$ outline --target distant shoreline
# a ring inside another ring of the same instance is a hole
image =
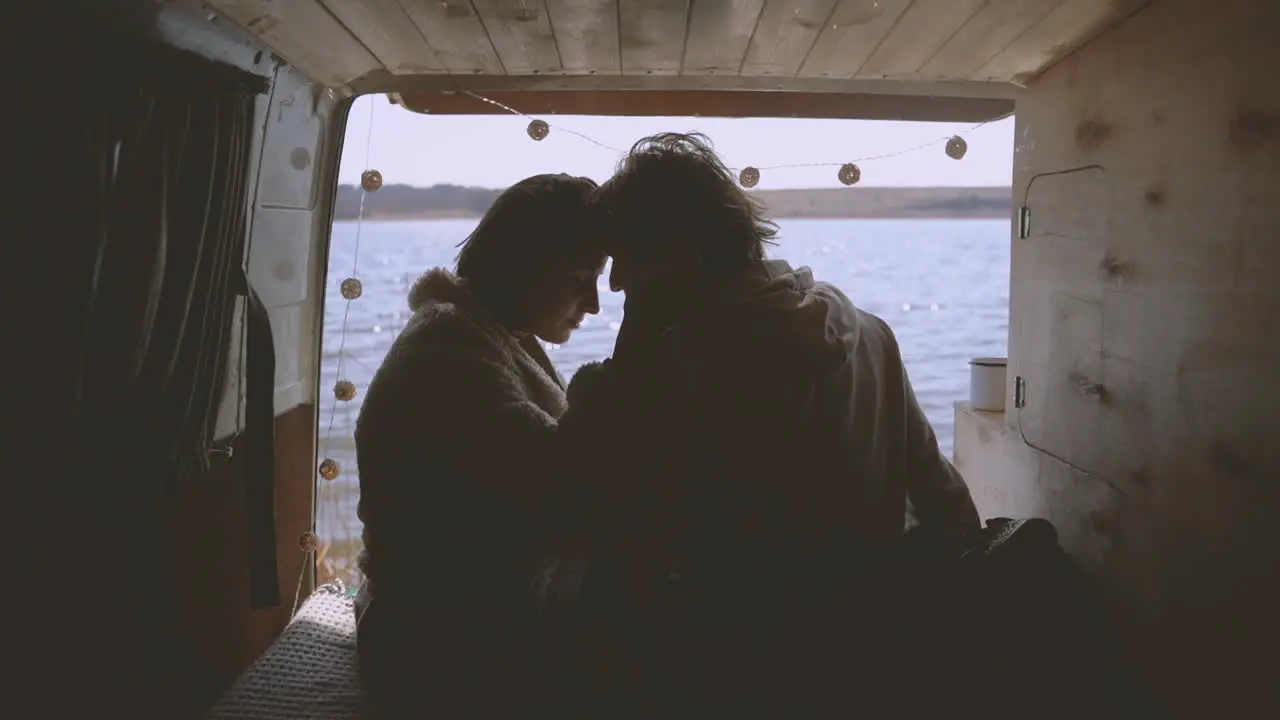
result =
[[[764,205],[768,216],[775,219],[1009,219],[1012,215],[1012,195],[1010,187],[851,187],[752,191],[751,195]],[[501,190],[441,185],[425,188],[401,185],[388,185],[364,197],[363,218],[370,221],[459,220],[480,218]],[[361,200],[359,188],[344,184],[339,187],[334,220],[353,220],[361,214]]]

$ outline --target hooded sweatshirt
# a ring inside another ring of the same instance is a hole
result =
[[[794,269],[782,260],[770,260],[722,287],[689,329],[689,362],[699,371],[698,381],[712,388],[708,399],[726,400],[733,428],[763,440],[770,434],[786,441],[763,466],[781,471],[791,464],[813,474],[823,496],[839,500],[840,508],[866,525],[859,535],[877,543],[894,543],[903,531],[906,500],[923,526],[977,529],[979,519],[965,482],[939,449],[935,435],[912,390],[894,333],[882,319],[858,308],[834,285],[815,281],[809,267]],[[741,351],[731,359],[729,349]]]
[[[662,332],[638,332],[631,348],[621,339],[610,364],[575,376],[569,392],[575,411],[587,408],[605,456],[595,464],[623,486],[609,491],[623,520],[615,522],[619,573],[649,561],[661,572],[662,555],[692,541],[705,562],[759,589],[767,576],[783,587],[861,558],[887,557],[903,537],[909,499],[918,523],[944,529],[977,529],[979,519],[965,482],[937,446],[936,436],[915,398],[894,335],[884,320],[859,309],[835,286],[815,281],[810,270],[768,260],[717,288],[710,298]],[[617,588],[618,595],[639,597],[637,587]],[[644,363],[628,363],[630,353],[647,356]],[[594,375],[612,375],[609,383]]]

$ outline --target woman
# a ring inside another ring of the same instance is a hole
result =
[[[503,192],[463,244],[454,274],[438,267],[421,276],[409,294],[412,318],[395,342],[369,388],[356,428],[365,550],[360,561],[366,581],[357,600],[359,653],[362,673],[375,700],[388,709],[458,708],[467,717],[498,715],[504,702],[527,706],[532,670],[528,653],[532,633],[530,591],[534,550],[540,537],[541,511],[562,475],[556,437],[556,420],[566,409],[564,384],[537,340],[563,344],[587,315],[599,312],[597,285],[606,257],[588,204],[595,182],[562,174],[529,177]]]

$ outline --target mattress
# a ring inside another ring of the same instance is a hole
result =
[[[307,599],[277,640],[219,699],[205,717],[211,720],[350,720],[368,716],[356,669],[355,623],[353,601],[343,584],[336,582],[320,587]]]

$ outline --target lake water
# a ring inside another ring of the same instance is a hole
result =
[[[914,389],[948,456],[953,448],[953,403],[968,397],[969,359],[976,356],[1005,356],[1007,347],[1010,228],[1007,220],[781,220],[779,244],[769,255],[812,268],[817,279],[836,284],[859,306],[885,319],[897,335]],[[439,221],[335,222],[329,261],[321,375],[319,455],[337,459],[343,472],[335,482],[320,481],[319,534],[323,540],[359,537],[355,510],[358,482],[352,435],[363,392],[408,316],[406,297],[411,282],[428,267],[452,264],[458,244],[475,225],[475,219]],[[607,272],[601,279],[601,313],[590,317],[567,344],[549,349],[549,356],[567,380],[581,364],[609,356],[622,316],[623,296],[607,290]],[[352,402],[335,402],[331,390],[340,373],[355,384],[359,393]],[[353,274],[363,282],[363,296],[349,304],[340,296],[339,282]]]

